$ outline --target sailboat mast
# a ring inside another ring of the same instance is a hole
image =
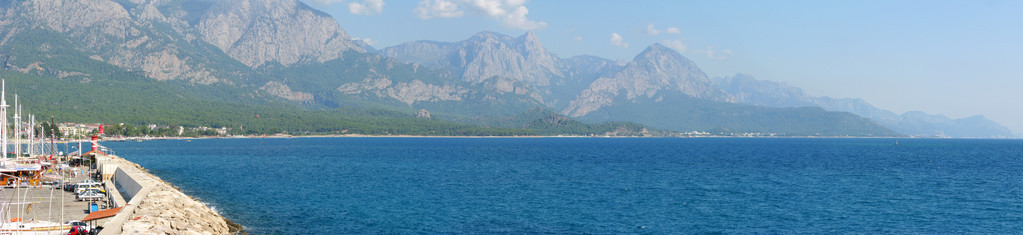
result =
[[[18,153],[18,156],[21,156],[24,152],[22,145],[23,143],[22,135],[24,126],[21,120],[24,117],[22,111],[22,106],[19,104],[17,107],[18,121],[17,119],[18,126],[18,128],[15,133],[17,142],[16,152]]]
[[[51,134],[50,141],[50,159],[52,159],[53,158],[56,151],[56,146],[54,142],[57,137],[55,134],[56,134],[55,129],[55,124],[54,126],[55,121],[53,116],[51,116],[50,131],[50,136]]]
[[[29,156],[34,156],[33,145],[33,140],[35,136],[34,130],[35,126],[34,115],[29,115],[29,126],[27,136],[28,137],[27,144],[28,151]]]
[[[21,157],[20,150],[20,143],[19,139],[20,125],[20,106],[18,102],[18,96],[19,95],[15,94],[14,113],[14,126],[12,138],[13,138],[14,146],[15,157]]]
[[[5,97],[5,80],[0,80],[0,126],[3,126],[0,129],[0,149],[3,153],[3,157],[5,158],[8,151],[8,134],[7,109],[8,106]]]

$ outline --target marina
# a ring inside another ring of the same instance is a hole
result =
[[[62,152],[57,150],[56,138],[44,136],[45,128],[35,122],[35,115],[23,115],[23,108],[18,102],[18,96],[14,95],[14,105],[7,105],[6,80],[0,82],[0,126],[14,129],[0,128],[0,152],[6,153],[0,159],[0,234],[64,234],[75,231],[93,233],[98,232],[96,224],[102,224],[109,216],[101,216],[100,211],[115,207],[114,199],[118,195],[108,195],[106,185],[92,179],[95,175],[95,160],[98,150],[82,155],[80,141],[77,146],[78,151],[72,153],[66,145]],[[79,182],[92,182],[87,184],[79,184]],[[98,148],[99,144],[93,144],[94,148]],[[14,118],[7,119],[12,113]]]
[[[17,229],[22,226],[44,225],[42,227],[54,228],[55,234],[65,234],[71,227],[72,221],[81,221],[89,215],[91,210],[99,210],[108,209],[106,203],[98,203],[94,201],[76,200],[76,193],[63,190],[59,186],[25,187],[13,187],[0,189],[0,197],[5,199],[3,210],[4,221],[0,225],[0,232],[12,232],[25,231]],[[78,181],[86,180],[88,178],[84,176],[73,180]],[[55,222],[60,222],[59,226],[53,227]],[[96,204],[95,208],[90,206]]]
[[[103,125],[96,125],[96,134],[91,136],[90,151],[83,153],[82,141],[71,143],[55,138],[56,126],[52,116],[49,125],[37,123],[34,115],[23,115],[23,107],[18,104],[16,94],[14,106],[7,104],[6,81],[0,81],[0,126],[13,128],[0,128],[0,152],[6,153],[0,158],[0,234],[175,234],[187,231],[202,234],[227,234],[240,232],[241,226],[232,223],[203,204],[182,193],[174,187],[147,172],[136,164],[114,155],[112,151],[100,145],[99,140],[103,132]]]

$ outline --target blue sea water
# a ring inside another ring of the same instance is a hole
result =
[[[254,234],[303,234],[326,233],[376,234],[496,233],[617,234],[743,233],[1018,233],[1023,227],[1023,140],[710,138],[293,138],[267,139],[170,140],[104,143],[120,156],[140,164],[154,174],[207,203]]]

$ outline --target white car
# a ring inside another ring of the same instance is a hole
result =
[[[101,200],[105,198],[106,196],[105,194],[97,191],[86,191],[76,196],[76,200],[81,201],[88,201]]]
[[[75,191],[78,194],[82,193],[83,191],[94,190],[103,190],[103,188],[101,184],[97,185],[90,185],[76,186]]]

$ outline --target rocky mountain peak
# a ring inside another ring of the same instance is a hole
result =
[[[639,54],[620,71],[610,77],[597,79],[591,85],[572,101],[563,112],[567,115],[575,117],[584,116],[603,107],[610,106],[622,101],[636,102],[641,99],[661,102],[665,94],[679,92],[687,96],[714,101],[731,102],[731,97],[712,83],[702,71],[693,62],[676,51],[659,44],[653,44]]]
[[[527,41],[538,41],[536,34],[530,31],[528,32],[527,32],[523,35],[520,37]]]
[[[719,101],[730,101],[730,97],[714,85],[703,71],[693,62],[676,51],[660,44],[655,43],[636,56],[626,67],[622,72],[626,79],[640,80],[640,84],[669,87],[693,97],[698,98]],[[658,89],[656,86],[649,89]],[[646,93],[650,92],[648,88]]]
[[[295,0],[227,0],[216,3],[201,20],[198,27],[203,39],[219,48],[235,59],[251,67],[259,67],[271,62],[276,62],[286,66],[308,60],[323,62],[341,57],[344,51],[351,50],[366,52],[351,40],[350,36],[342,29],[336,20]]]
[[[693,62],[676,51],[657,43],[656,43],[648,47],[636,56],[631,63],[644,64],[648,64],[652,66],[658,66],[667,70],[666,66],[675,66],[686,67],[686,69],[694,69],[699,70]]]
[[[673,53],[678,54],[676,51],[663,45],[659,43],[654,43],[646,48],[643,52],[640,53],[640,55],[648,53],[659,52],[668,53],[675,52]]]
[[[549,52],[544,48],[535,34],[531,32],[527,32],[527,33],[521,36],[516,39],[516,43],[524,56],[529,57],[539,57],[538,60],[546,60],[555,61],[559,59],[556,56]]]
[[[491,31],[483,31],[473,35],[469,40],[471,41],[488,42],[509,42],[512,38],[509,36]]]
[[[475,34],[465,41],[451,43],[428,41],[410,42],[381,50],[381,54],[399,59],[408,62],[413,62],[437,68],[447,69],[464,80],[474,83],[481,83],[496,78],[523,82],[535,87],[542,87],[549,86],[551,77],[563,77],[557,67],[559,58],[542,47],[534,33],[528,33],[516,38],[506,35],[490,31],[486,31]]]
[[[33,0],[23,2],[20,7],[21,12],[31,20],[59,32],[66,33],[85,41],[90,44],[104,44],[125,38],[131,26],[130,21],[130,16],[127,10],[115,2],[107,0],[84,1],[76,0]]]
[[[517,39],[519,43],[525,47],[536,48],[544,49],[536,35],[532,32],[528,32],[518,38]]]

